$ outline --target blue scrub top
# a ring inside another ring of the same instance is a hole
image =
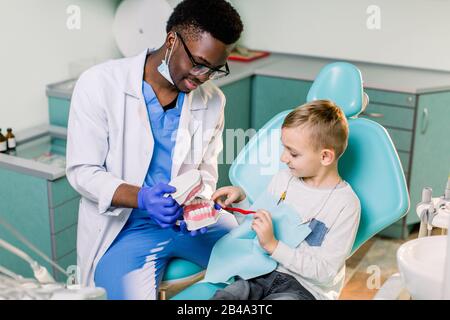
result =
[[[176,105],[174,108],[164,111],[151,86],[147,82],[143,81],[142,89],[147,108],[148,116],[150,120],[151,128],[154,140],[154,146],[152,159],[143,185],[150,187],[155,185],[160,182],[167,183],[171,180],[172,156],[179,124],[179,120],[184,99],[184,93],[180,92],[177,99]]]
[[[167,183],[171,180],[172,156],[177,134],[181,112],[185,94],[181,92],[178,95],[176,105],[174,108],[165,111],[158,100],[153,88],[145,81],[143,81],[142,89],[147,109],[148,116],[154,140],[154,145],[152,158],[143,186],[147,187],[151,187],[160,182]],[[148,219],[148,213],[134,208],[131,215],[133,219],[141,217]]]

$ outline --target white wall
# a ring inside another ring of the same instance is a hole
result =
[[[112,35],[112,24],[115,10],[119,0],[16,0],[12,1],[0,0],[0,126],[5,133],[7,127],[11,127],[15,130],[20,130],[41,124],[48,123],[47,99],[45,93],[45,88],[47,84],[65,80],[92,64],[120,56]],[[66,12],[69,5],[77,5],[81,10],[81,30],[69,30],[66,25],[67,20],[71,15]]]
[[[245,29],[241,42],[250,48],[340,59],[346,59],[445,70],[450,71],[450,0],[313,0],[230,0],[244,19]],[[19,130],[48,122],[47,99],[45,93],[45,85],[73,77],[88,66],[110,58],[116,58],[121,56],[115,44],[112,33],[114,13],[120,0],[0,0],[0,127],[4,130],[9,127]],[[366,28],[367,7],[374,4],[381,8],[381,30],[370,30]],[[81,30],[69,30],[66,25],[69,15],[66,11],[69,5],[78,5],[81,10]],[[181,0],[167,0],[173,7]]]
[[[230,0],[241,15],[245,28],[241,43],[250,48],[288,53],[399,65],[450,71],[450,0]],[[370,5],[377,5],[380,9],[381,25],[379,30],[369,30],[365,24],[370,15],[365,12]]]

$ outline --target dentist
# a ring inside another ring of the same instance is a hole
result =
[[[225,98],[222,92],[208,80],[220,78],[229,74],[227,59],[243,28],[239,15],[226,0],[184,0],[174,10],[167,23],[167,34],[165,44],[157,50],[146,50],[135,57],[109,61],[91,68],[80,76],[72,96],[68,128],[66,176],[73,188],[81,194],[78,220],[77,259],[82,285],[104,287],[109,299],[157,299],[159,286],[167,263],[173,257],[184,258],[206,267],[212,247],[217,240],[237,224],[233,216],[225,216],[214,226],[193,234],[175,228],[175,222],[182,217],[182,208],[170,197],[163,196],[176,190],[167,183],[173,178],[191,169],[198,169],[202,175],[205,197],[209,199],[215,189],[218,176],[217,157],[222,149]]]

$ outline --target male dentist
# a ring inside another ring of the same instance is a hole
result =
[[[169,259],[177,257],[186,259],[206,267],[214,243],[237,224],[233,216],[224,216],[217,224],[194,235],[175,228],[175,222],[182,217],[182,208],[170,197],[163,196],[176,190],[167,183],[173,178],[191,169],[198,169],[202,175],[205,197],[209,198],[215,190],[218,176],[217,157],[222,148],[225,98],[222,92],[208,80],[220,78],[229,74],[227,59],[243,29],[241,19],[235,9],[225,0],[185,0],[176,6],[167,23],[165,44],[156,50],[146,50],[135,57],[109,61],[91,68],[81,75],[73,93],[69,119],[67,149],[67,177],[73,188],[81,194],[78,222],[77,257],[83,285],[105,287],[109,299],[157,299],[159,285]]]

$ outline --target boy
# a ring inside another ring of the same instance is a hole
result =
[[[345,261],[351,250],[356,234],[360,217],[360,202],[350,185],[341,179],[338,170],[338,160],[347,147],[348,137],[348,126],[345,116],[338,106],[328,100],[316,100],[297,108],[287,115],[282,126],[281,139],[284,149],[280,160],[288,165],[288,169],[276,173],[268,187],[268,192],[295,209],[303,221],[308,221],[312,231],[304,241],[296,248],[292,248],[275,238],[270,213],[265,210],[259,210],[254,214],[252,229],[256,232],[260,246],[278,263],[276,270],[268,274],[248,280],[240,279],[223,289],[216,292],[213,299],[296,299],[304,300],[317,299],[337,299],[342,289],[345,276]],[[224,207],[234,202],[236,206],[245,207],[246,195],[240,187],[229,186],[218,189],[211,198]]]

